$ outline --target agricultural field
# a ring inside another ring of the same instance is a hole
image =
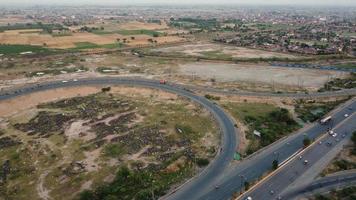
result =
[[[15,30],[0,32],[0,44],[17,45],[31,45],[44,47],[54,49],[73,49],[78,48],[78,44],[84,43],[88,43],[93,44],[85,47],[90,49],[93,48],[120,48],[122,44],[129,47],[136,46],[145,45],[162,44],[180,42],[184,41],[184,39],[176,36],[161,36],[161,34],[155,35],[155,32],[149,31],[139,31],[122,30],[117,32],[101,34],[97,34],[90,32],[76,32],[69,35],[65,35],[59,36],[48,34],[43,34],[39,32],[28,32],[28,29],[23,30]],[[25,34],[22,32],[27,32]]]
[[[242,59],[275,58],[286,58],[291,59],[299,57],[294,55],[274,52],[252,49],[242,47],[230,46],[220,44],[199,42],[195,44],[188,44],[175,46],[171,47],[166,47],[153,49],[150,51],[156,54],[171,55],[175,55],[175,54],[188,56],[193,57],[198,57],[210,59],[223,59],[221,60]]]
[[[21,97],[1,103],[0,108],[6,108],[8,104],[17,105],[14,109],[0,109],[2,118],[0,122],[0,158],[7,162],[1,163],[6,170],[0,174],[6,181],[0,191],[0,196],[5,199],[40,198],[62,199],[62,193],[68,194],[67,199],[105,199],[114,196],[119,196],[123,199],[141,199],[152,193],[156,196],[160,196],[166,193],[172,185],[181,182],[190,177],[207,165],[214,156],[218,147],[219,137],[216,125],[208,111],[189,101],[176,95],[155,90],[147,89],[119,87],[103,88],[85,87],[54,91],[47,91],[33,94],[29,97]],[[120,185],[121,191],[113,190],[109,188]],[[134,184],[139,180],[140,185]]]

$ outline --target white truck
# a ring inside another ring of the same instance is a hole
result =
[[[320,122],[321,124],[325,124],[332,120],[332,118],[333,117],[329,116],[327,117],[326,117],[320,120]]]

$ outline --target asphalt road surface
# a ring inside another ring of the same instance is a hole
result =
[[[10,91],[4,91],[0,93],[0,100],[8,99],[38,91],[48,90],[58,88],[91,85],[100,85],[104,86],[111,85],[122,85],[147,87],[160,89],[186,97],[201,104],[213,114],[219,123],[222,133],[222,150],[213,162],[201,173],[169,195],[164,197],[164,199],[180,200],[185,199],[189,200],[202,199],[206,200],[210,199],[215,200],[231,198],[232,194],[241,189],[242,184],[245,180],[251,182],[259,178],[271,169],[272,161],[276,159],[282,162],[300,150],[303,146],[302,141],[305,135],[312,139],[316,138],[325,132],[330,126],[338,124],[345,119],[344,114],[349,114],[356,109],[356,104],[355,100],[350,101],[347,106],[337,110],[333,115],[333,121],[328,125],[321,125],[317,123],[308,128],[290,136],[280,140],[265,148],[260,152],[250,157],[239,164],[233,169],[226,169],[232,159],[236,149],[236,138],[234,125],[227,115],[218,107],[204,97],[197,96],[190,92],[190,88],[183,86],[167,85],[159,84],[158,81],[132,78],[93,78],[91,79],[86,79],[50,82],[27,86]],[[287,94],[291,97],[305,97],[305,94]],[[266,96],[271,95],[266,93],[260,93],[257,95]],[[222,91],[225,93],[230,91]],[[277,96],[282,94],[274,94]]]
[[[235,169],[227,172],[223,172],[222,179],[215,184],[219,185],[219,189],[209,188],[202,195],[199,199],[204,200],[223,200],[231,198],[234,193],[240,191],[245,181],[252,182],[257,180],[267,172],[271,170],[273,160],[277,160],[281,163],[303,148],[303,140],[306,135],[311,139],[317,138],[325,133],[327,129],[340,123],[345,120],[344,115],[354,113],[356,108],[356,103],[355,99],[353,99],[335,111],[332,115],[333,120],[327,125],[322,125],[318,123],[314,123],[311,127],[299,131],[295,134],[278,141],[267,147],[258,153],[245,160],[236,166]],[[353,124],[356,125],[356,121],[355,120]],[[266,198],[262,198],[262,200],[266,200]]]
[[[85,79],[66,81],[60,81],[44,83],[28,86],[0,94],[0,100],[10,99],[19,96],[29,94],[35,92],[60,88],[77,86],[98,85],[104,86],[111,85],[122,85],[146,87],[159,89],[177,94],[188,98],[202,105],[211,112],[219,124],[222,135],[221,145],[222,151],[218,153],[217,157],[208,166],[205,170],[185,184],[185,185],[171,195],[172,198],[181,199],[190,199],[190,195],[195,192],[200,190],[202,188],[206,188],[211,187],[211,184],[217,177],[227,166],[233,158],[236,148],[236,134],[234,124],[228,116],[223,111],[223,110],[210,101],[203,97],[198,96],[186,90],[168,85],[161,84],[157,81],[148,80],[130,79],[102,78],[95,79]]]
[[[347,143],[350,139],[354,130],[356,130],[356,113],[351,116],[347,118],[338,126],[333,130],[339,134],[335,137],[328,134],[326,134],[318,140],[312,145],[296,156],[285,165],[276,171],[276,173],[271,176],[245,194],[243,196],[241,199],[246,199],[249,195],[253,200],[280,199],[290,199],[288,198],[284,198],[283,192],[295,181],[301,177],[305,173],[309,170],[313,170],[310,168],[325,156],[329,156],[328,153],[334,148],[339,148],[341,151],[342,145]],[[309,161],[306,164],[305,161]]]
[[[313,182],[312,183],[298,188],[294,190],[290,191],[284,195],[283,194],[283,199],[293,200],[294,199],[299,199],[299,198],[311,196],[317,194],[321,194],[326,193],[332,190],[335,190],[344,188],[356,185],[356,170],[346,170],[348,171],[343,171],[333,174],[317,179]]]

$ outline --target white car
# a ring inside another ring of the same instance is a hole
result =
[[[73,79],[74,83],[75,82],[79,81],[77,79]]]
[[[62,83],[67,83],[69,81],[63,80]]]
[[[333,137],[337,137],[337,133],[335,133],[331,136]]]
[[[350,116],[347,114],[344,115],[345,119],[346,118]]]
[[[251,198],[250,196],[245,199],[246,200],[252,200],[252,196]]]

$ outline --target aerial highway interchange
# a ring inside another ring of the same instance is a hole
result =
[[[45,90],[49,90],[57,88],[68,87],[92,85],[124,85],[155,88],[165,90],[188,98],[202,105],[210,111],[219,123],[222,134],[222,139],[221,150],[215,160],[202,172],[181,186],[163,197],[163,199],[210,199],[214,200],[221,199],[230,199],[234,193],[242,191],[243,183],[245,181],[253,182],[258,180],[269,172],[271,168],[272,161],[276,159],[281,164],[280,168],[268,176],[267,180],[263,179],[262,182],[258,182],[251,190],[239,197],[239,199],[282,199],[287,187],[312,166],[316,162],[338,145],[341,145],[350,138],[351,133],[356,127],[356,117],[354,113],[356,108],[356,101],[352,99],[331,113],[332,119],[332,124],[323,124],[315,123],[293,134],[278,141],[247,158],[233,167],[229,166],[237,145],[234,124],[229,117],[216,105],[205,98],[194,94],[191,90],[197,89],[201,90],[204,88],[197,88],[172,84],[160,84],[158,81],[132,78],[93,78],[74,80],[46,82],[17,88],[4,91],[1,93],[0,100],[4,100],[31,93]],[[319,142],[314,142],[311,146],[303,151],[303,138],[308,137]],[[337,141],[326,133],[330,129],[334,130],[339,133]],[[287,94],[296,98],[301,98],[306,97],[305,94]],[[270,95],[267,93],[247,93],[244,95]],[[339,91],[339,95],[351,94],[355,90],[351,90],[345,93]],[[228,91],[213,90],[216,92],[228,93]],[[286,94],[270,94],[284,96]],[[308,164],[303,163],[304,160],[308,160]],[[231,94],[243,95],[237,92]],[[313,96],[313,94],[309,94],[307,97]],[[345,118],[345,114],[350,116]],[[328,95],[336,95],[332,93]],[[317,96],[321,95],[316,93]]]

